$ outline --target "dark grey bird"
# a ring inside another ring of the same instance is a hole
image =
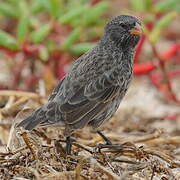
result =
[[[133,16],[121,15],[112,19],[105,27],[103,37],[94,48],[78,58],[74,63],[71,69],[59,83],[50,96],[47,104],[41,107],[34,112],[27,118],[18,124],[17,127],[22,127],[27,130],[31,130],[38,126],[64,126],[65,128],[64,134],[67,138],[67,153],[70,153],[70,137],[75,129],[80,129],[88,125],[92,126],[93,129],[97,129],[97,131],[107,143],[111,143],[98,129],[102,124],[111,118],[116,111],[129,86],[132,77],[133,65],[133,58],[135,47],[140,39],[141,29],[141,24],[139,20]]]

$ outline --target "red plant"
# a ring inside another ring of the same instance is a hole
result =
[[[175,43],[166,51],[162,54],[159,54],[156,47],[152,42],[151,44],[153,53],[155,58],[152,60],[146,61],[142,63],[139,62],[139,57],[141,54],[143,45],[146,39],[146,37],[144,34],[139,44],[138,45],[135,57],[134,72],[135,75],[148,75],[153,85],[159,89],[167,98],[168,99],[177,103],[180,103],[180,102],[177,98],[175,93],[173,91],[172,85],[171,78],[174,78],[180,76],[180,70],[173,70],[169,72],[168,73],[165,66],[167,61],[173,61],[174,64],[176,59],[175,59],[180,51],[180,45],[179,43]],[[159,69],[162,73],[163,74],[159,74],[154,70],[156,70]],[[176,61],[176,63],[180,63],[177,61]]]

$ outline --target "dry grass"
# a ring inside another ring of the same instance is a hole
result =
[[[57,128],[37,129],[31,132],[14,130],[14,124],[26,117],[32,110],[45,103],[47,100],[33,93],[22,93],[14,91],[0,91],[0,137],[1,141],[0,150],[0,179],[15,179],[19,180],[32,179],[75,179],[79,180],[88,179],[105,179],[137,180],[141,179],[154,180],[158,179],[165,180],[176,180],[180,179],[180,128],[178,127],[180,120],[172,121],[162,119],[163,116],[170,112],[177,113],[179,112],[177,107],[173,105],[168,105],[156,97],[155,99],[159,102],[159,106],[155,102],[156,108],[153,113],[152,108],[154,100],[150,98],[152,101],[142,109],[141,105],[136,102],[132,105],[133,98],[137,98],[136,90],[139,91],[139,84],[136,82],[129,94],[128,98],[123,102],[121,110],[113,117],[111,121],[104,126],[104,132],[110,138],[114,144],[110,146],[102,145],[98,149],[96,144],[103,143],[102,139],[88,128],[77,131],[75,135],[76,139],[73,143],[72,155],[66,155],[63,148],[65,143],[62,130]],[[147,90],[142,88],[140,89],[145,92]],[[145,103],[147,99],[143,99]],[[161,107],[161,110],[156,110]]]

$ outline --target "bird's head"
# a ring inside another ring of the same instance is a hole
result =
[[[114,44],[123,48],[130,47],[134,48],[137,44],[140,38],[140,36],[142,32],[141,24],[139,20],[135,17],[126,15],[121,15],[114,18],[110,21],[108,23],[105,28],[105,32],[104,37],[111,40]]]

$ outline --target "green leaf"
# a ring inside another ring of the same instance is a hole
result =
[[[20,18],[17,28],[17,38],[19,42],[23,42],[25,39],[29,29],[29,18],[25,16],[24,16]]]
[[[66,10],[68,11],[72,9],[75,9],[86,4],[88,4],[88,2],[86,2],[90,0],[67,0],[64,4],[66,5]]]
[[[145,9],[144,0],[131,0],[130,3],[131,6],[134,11],[139,12],[143,12]]]
[[[64,0],[59,0],[58,3],[58,10],[57,19],[60,19],[58,18],[66,13],[67,5],[66,1]]]
[[[47,61],[49,57],[49,55],[48,51],[46,47],[41,47],[39,50],[39,56],[42,61]]]
[[[37,29],[36,28],[41,26],[41,24],[38,18],[35,17],[37,16],[31,16],[29,20],[30,25],[33,29]]]
[[[19,1],[20,0],[6,0],[6,1],[8,4],[17,5]]]
[[[165,0],[163,1],[157,2],[155,7],[155,11],[158,12],[163,12],[169,9],[174,10],[178,10],[178,8],[177,8],[178,6],[180,11],[180,1],[178,0]]]
[[[64,42],[61,47],[64,51],[65,50],[69,49],[72,45],[73,44],[78,40],[79,40],[80,35],[81,31],[81,29],[82,28],[78,27],[74,29],[69,35]]]
[[[156,24],[149,36],[149,40],[153,43],[156,43],[160,38],[161,33],[164,28],[171,23],[173,19],[177,16],[177,13],[175,12],[171,12],[169,13],[160,19]]]
[[[49,23],[47,24],[45,24],[38,29],[32,32],[31,34],[31,38],[33,43],[39,43],[43,41],[48,35],[51,29],[51,24]]]
[[[179,6],[174,7],[174,11],[180,12],[180,4],[177,5]]]
[[[80,18],[80,16],[84,14],[87,9],[87,6],[83,6],[79,7],[75,9],[73,9],[69,11],[59,18],[59,22],[62,24],[66,24],[72,22],[72,21],[78,19],[76,18]]]
[[[21,0],[21,2],[20,0],[18,4],[20,13],[21,16],[28,16],[30,14],[29,9],[30,11],[30,7],[27,6],[29,6],[25,0]]]
[[[50,11],[51,15],[55,18],[58,16],[59,8],[59,1],[57,0],[53,0],[49,1],[50,3]]]
[[[18,4],[19,14],[19,20],[16,31],[16,35],[19,43],[23,43],[29,30],[29,23],[30,25],[29,21],[30,22],[29,20],[30,16],[29,18],[30,12],[30,7],[28,7],[27,1],[23,0],[21,0],[21,2],[20,0]]]
[[[15,17],[17,17],[19,13],[17,9],[17,8],[12,7],[10,4],[6,3],[0,2],[0,14],[2,14],[6,16]]]
[[[61,5],[65,3],[63,2],[64,3],[60,2],[63,0],[41,0],[43,3],[43,5],[45,8],[53,18],[57,18],[58,17],[60,12],[61,12]]]
[[[44,4],[42,1],[43,0],[35,0],[34,4],[33,2],[32,5],[31,10],[32,14],[36,14],[40,12],[45,9]]]
[[[76,44],[71,47],[70,50],[72,53],[77,54],[82,54],[86,52],[94,47],[95,47],[96,44],[94,43],[79,43],[81,44]]]
[[[144,7],[146,11],[151,10],[153,6],[153,4],[152,0],[144,0]]]
[[[110,7],[110,3],[106,1],[103,1],[98,3],[94,6],[89,8],[89,9],[84,15],[83,23],[86,25],[96,24],[94,23],[98,22],[98,18],[103,14],[105,14],[103,13],[107,11],[106,10]]]
[[[16,39],[14,37],[7,33],[1,30],[0,31],[0,46],[2,46],[12,50],[14,50],[18,49],[18,45]]]

